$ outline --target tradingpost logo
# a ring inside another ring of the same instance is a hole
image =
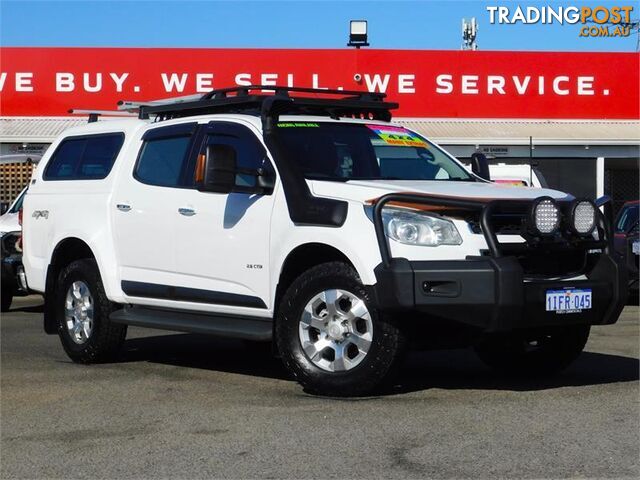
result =
[[[631,35],[631,15],[634,6],[625,5],[608,7],[602,6],[591,7],[583,6],[531,6],[523,7],[519,5],[515,7],[503,6],[487,6],[490,24],[566,24],[570,25],[581,24],[578,36],[583,37],[627,37]]]

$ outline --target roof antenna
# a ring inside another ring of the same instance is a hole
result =
[[[530,136],[529,148],[530,148],[529,156],[530,168],[530,178],[529,187],[533,187],[533,170],[534,166],[533,157],[533,145],[532,136]]]

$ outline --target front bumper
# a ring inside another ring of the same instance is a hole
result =
[[[604,212],[597,211],[597,232],[599,240],[577,239],[563,233],[561,238],[541,245],[537,239],[529,239],[521,246],[504,245],[499,242],[492,221],[492,215],[506,204],[520,203],[519,208],[528,208],[531,201],[497,200],[490,201],[462,199],[411,194],[388,194],[375,201],[373,218],[382,261],[375,269],[377,283],[371,289],[372,302],[382,311],[405,311],[423,312],[431,317],[459,322],[477,327],[489,332],[507,331],[519,328],[543,327],[572,324],[611,324],[617,320],[626,301],[628,284],[626,266],[614,258],[611,201],[605,197],[596,201],[597,206],[603,208]],[[446,214],[476,214],[488,247],[487,256],[469,257],[465,260],[411,261],[404,258],[393,258],[382,222],[382,210],[388,202],[402,202],[406,204],[421,204],[448,208]],[[535,250],[544,252],[554,248],[598,252],[596,261],[584,265],[582,270],[569,281],[566,275],[556,275],[553,280],[545,266],[539,274],[532,274],[517,257]],[[592,308],[565,314],[546,311],[546,291],[567,288],[590,288],[592,292]]]
[[[419,261],[411,262],[402,258],[393,258],[388,267],[381,263],[375,270],[377,282],[372,289],[372,301],[379,310],[393,312],[404,311],[423,312],[431,317],[454,321],[478,327],[487,332],[509,331],[513,329],[577,324],[601,325],[614,323],[623,309],[627,294],[625,268],[608,255],[603,254],[585,279],[567,281],[526,279],[521,266],[514,257],[470,257],[466,260],[438,261]],[[565,288],[591,288],[593,308],[573,313],[561,314],[545,311],[546,291]]]

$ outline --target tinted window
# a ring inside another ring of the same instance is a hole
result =
[[[71,137],[63,141],[54,153],[46,168],[43,179],[48,180],[101,179],[106,177],[109,173],[124,141],[124,135],[120,133],[112,134],[77,137]]]
[[[214,146],[213,152],[219,152],[217,154],[235,157],[238,172],[236,176],[236,185],[239,187],[255,187],[257,179],[255,174],[256,170],[261,169],[272,172],[271,166],[264,149],[262,145],[251,132],[240,126],[232,126],[226,125],[218,131],[208,136],[207,145]]]
[[[123,140],[121,136],[102,136],[88,140],[86,144],[83,157],[78,170],[79,176],[87,178],[103,178],[107,176],[110,171],[116,156],[122,144]]]
[[[373,180],[384,179],[411,180],[474,180],[464,168],[438,147],[419,135],[402,127],[387,125],[369,125],[341,123],[313,122],[280,122],[278,126],[277,135],[282,139],[281,143],[290,157],[298,166],[306,178],[343,181],[361,179]]]
[[[142,148],[135,173],[135,177],[144,183],[153,185],[174,187],[181,185],[181,178],[188,152],[191,138],[190,136],[182,136],[178,137],[162,138],[145,141]]]
[[[80,139],[76,140],[69,140],[63,141],[56,151],[53,157],[48,164],[44,176],[44,180],[57,179],[69,179],[73,177],[82,156],[86,143],[86,139]]]

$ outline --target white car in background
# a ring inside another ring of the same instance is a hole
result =
[[[9,207],[0,217],[0,236],[9,232],[20,231],[21,227],[19,223],[18,215],[19,211],[22,207],[22,205],[27,189],[26,186]]]
[[[489,166],[490,176],[491,180],[499,184],[517,186],[530,186],[538,188],[548,188],[549,186],[539,170],[527,164],[513,164],[500,163]]]
[[[3,209],[0,212],[0,237],[3,233],[20,231],[21,227],[18,220],[18,213],[22,206],[24,197],[26,193],[27,188],[26,186],[5,210],[6,203],[2,205]],[[12,154],[0,155],[0,165],[30,164],[37,165],[42,157],[40,154],[35,154],[18,153]],[[10,181],[6,178],[3,178],[3,183]]]
[[[0,257],[1,285],[0,300],[1,306],[0,310],[3,312],[9,311],[14,296],[23,296],[28,294],[28,289],[22,264],[21,233],[22,229],[19,219],[19,215],[27,189],[26,186],[5,212],[0,217]]]

